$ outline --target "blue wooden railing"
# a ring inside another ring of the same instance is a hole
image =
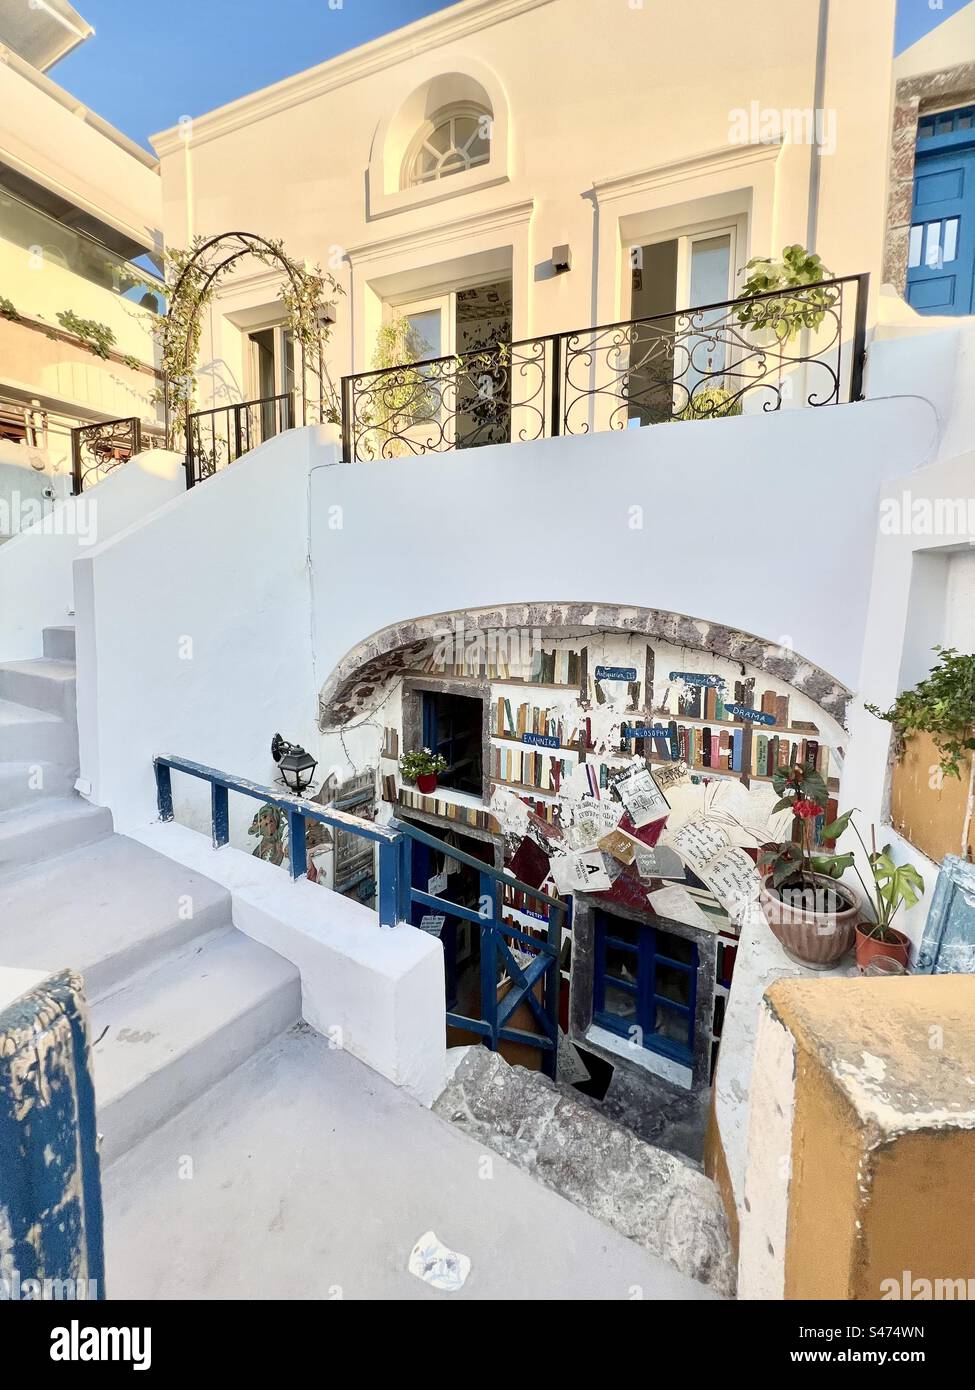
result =
[[[172,771],[176,771],[206,782],[210,785],[212,837],[215,850],[229,843],[229,792],[236,792],[279,810],[288,818],[290,871],[295,880],[307,874],[306,819],[360,836],[378,846],[378,914],[381,927],[391,928],[410,921],[415,907],[473,923],[480,932],[480,1017],[476,1019],[448,1011],[446,1017],[448,1025],[481,1036],[488,1047],[496,1051],[501,1040],[541,1049],[543,1070],[552,1077],[556,1075],[561,941],[566,904],[536,888],[512,877],[416,827],[394,820],[386,826],[175,756],[161,756],[154,759],[159,817],[164,821],[173,821]],[[413,886],[412,855],[414,842],[432,848],[479,873],[479,906],[476,910]],[[531,935],[502,920],[498,885],[519,891],[549,907],[546,937]],[[523,1002],[542,1031],[535,1033],[512,1027],[510,1020]],[[512,985],[501,1001],[497,996],[499,965],[506,971]],[[534,955],[528,965],[520,965],[512,953],[513,943]]]

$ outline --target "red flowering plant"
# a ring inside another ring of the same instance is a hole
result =
[[[789,810],[793,815],[791,839],[763,847],[759,863],[766,876],[766,889],[779,892],[783,889],[816,890],[816,875],[838,880],[846,870],[855,864],[853,853],[837,854],[817,851],[818,845],[839,838],[849,824],[852,811],[845,813],[830,824],[823,824],[817,837],[817,820],[826,816],[828,801],[827,785],[822,775],[810,765],[776,769],[773,778],[773,785],[780,799],[772,809],[774,813]]]

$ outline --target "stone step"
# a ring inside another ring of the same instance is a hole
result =
[[[196,1099],[301,1017],[300,977],[292,963],[230,927],[191,956],[173,961],[104,999],[93,1008],[91,1018],[98,1125],[103,1136],[101,1154],[105,1166]]]
[[[194,949],[201,939],[230,924],[230,895],[223,887],[126,837],[112,834],[92,844],[0,880],[0,963],[52,973],[67,967],[83,974],[88,1002],[94,1001],[134,977]]]
[[[76,725],[51,713],[6,699],[0,699],[0,762],[55,762],[63,765],[77,776],[78,762],[78,743]]]
[[[92,805],[76,796],[45,798],[30,806],[16,808],[0,813],[0,877],[15,871],[90,844],[112,833],[112,819],[110,810]],[[83,922],[84,910],[81,901],[77,905]]]
[[[70,796],[73,790],[76,775],[74,770],[58,763],[5,762],[0,764],[0,812],[31,805],[45,798]]]
[[[75,661],[76,655],[75,630],[74,626],[55,626],[42,629],[43,653],[45,657],[62,660]]]
[[[0,663],[0,698],[53,714],[71,722],[76,719],[76,668],[74,662],[44,657],[35,659]]]

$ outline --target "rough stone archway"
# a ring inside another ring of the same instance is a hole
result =
[[[573,629],[640,635],[744,663],[790,684],[843,725],[852,692],[819,666],[779,644],[727,626],[671,612],[628,605],[543,602],[500,605],[496,607],[442,612],[385,627],[349,650],[325,681],[319,696],[319,727],[322,732],[344,725],[367,708],[384,683],[397,672],[413,669],[445,636],[457,631],[539,629],[543,637],[564,636]]]

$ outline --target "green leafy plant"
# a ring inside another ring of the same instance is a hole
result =
[[[739,324],[757,330],[767,330],[773,333],[780,344],[784,344],[803,328],[816,329],[821,325],[831,307],[837,303],[839,295],[838,287],[828,287],[818,290],[805,288],[833,278],[817,254],[808,252],[799,243],[784,247],[780,258],[754,257],[743,267],[749,274],[742,288],[741,298],[754,300],[741,306],[736,311]],[[779,290],[806,290],[802,294],[752,298]]]
[[[0,318],[4,318],[14,322],[19,322],[21,318],[12,301],[6,297],[0,294]]]
[[[301,346],[306,374],[319,383],[317,389],[322,423],[338,424],[341,420],[339,401],[325,362],[325,347],[330,334],[330,306],[344,291],[332,275],[318,266],[309,267],[287,255],[280,240],[245,240],[233,232],[217,238],[195,237],[188,248],[170,248],[165,252],[166,278],[166,312],[155,321],[152,329],[160,347],[160,366],[167,390],[155,392],[153,399],[158,404],[166,399],[169,410],[168,444],[172,445],[178,436],[185,436],[187,418],[195,404],[195,376],[205,312],[226,276],[245,255],[252,255],[261,263],[285,273],[280,296],[294,341]]]
[[[57,321],[64,330],[76,337],[85,348],[102,359],[108,359],[116,342],[115,334],[108,326],[96,321],[80,317],[71,309],[56,313]]]
[[[968,752],[975,749],[975,654],[959,654],[956,649],[936,646],[932,649],[940,655],[928,676],[912,689],[901,693],[887,711],[868,703],[865,708],[875,716],[892,724],[900,742],[919,732],[930,733],[941,754],[940,767],[944,775],[960,778],[960,764]]]
[[[412,451],[401,438],[413,426],[433,419],[439,411],[440,397],[434,382],[440,369],[415,368],[412,364],[422,360],[425,354],[425,343],[417,329],[405,315],[397,315],[381,325],[378,331],[372,366],[383,375],[367,380],[358,404],[358,424],[373,437],[371,442],[379,457],[392,458]]]
[[[447,762],[442,755],[432,753],[430,749],[425,748],[420,750],[414,750],[404,753],[400,760],[400,770],[405,780],[414,782],[421,776],[434,775],[447,769]]]
[[[914,907],[926,889],[920,871],[910,864],[896,865],[892,858],[890,843],[877,850],[875,827],[871,826],[871,849],[868,849],[854,822],[852,827],[860,842],[870,868],[874,886],[871,892],[854,864],[857,875],[863,885],[876,920],[863,929],[865,935],[880,941],[892,942],[898,939],[890,924],[901,906]]]
[[[739,416],[742,412],[742,404],[740,396],[722,387],[710,387],[694,391],[687,403],[674,418],[678,420],[693,420],[723,417]]]
[[[778,769],[773,775],[773,785],[780,798],[772,809],[773,813],[789,810],[793,817],[793,834],[789,839],[764,849],[760,857],[760,868],[766,869],[772,889],[814,889],[816,874],[838,880],[854,863],[854,854],[816,853],[816,821],[827,812],[828,787],[821,774],[810,765]],[[848,812],[822,828],[820,841],[835,841],[846,830],[852,813]]]

